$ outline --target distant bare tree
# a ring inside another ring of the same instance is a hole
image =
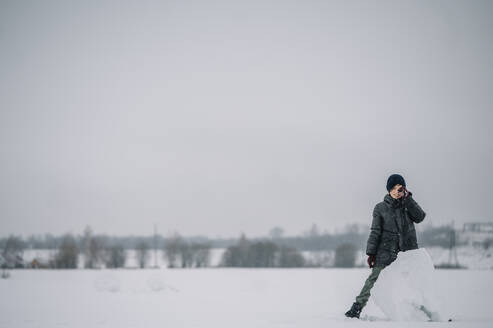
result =
[[[305,264],[305,260],[301,253],[297,250],[293,248],[290,248],[285,246],[281,246],[279,252],[279,262],[278,266],[283,267],[303,267]]]
[[[334,266],[339,267],[354,267],[355,263],[357,250],[355,245],[350,243],[343,243],[336,248]]]
[[[123,246],[119,245],[113,245],[106,250],[106,266],[109,268],[120,268],[124,266],[126,258],[126,254],[124,249]]]
[[[173,268],[177,265],[176,264],[177,258],[180,253],[180,249],[182,241],[182,240],[181,236],[177,233],[176,232],[173,236],[169,237],[165,240],[164,250],[164,254],[168,263],[168,267]]]
[[[93,236],[93,232],[90,226],[86,226],[83,236],[82,241],[82,251],[84,255],[84,268],[95,268],[98,263],[102,260],[103,256],[103,248],[102,241]]]
[[[277,267],[281,266],[286,267],[297,267],[304,266],[305,262],[301,254],[296,249],[283,246],[280,247],[271,241],[249,241],[244,234],[242,234],[238,243],[227,248],[221,259],[221,265],[229,267]]]
[[[48,261],[47,266],[51,267],[56,268],[56,256],[58,252],[58,245],[56,239],[52,234],[46,233],[45,232],[44,239],[45,247],[49,250],[48,253]]]
[[[25,245],[21,238],[13,235],[10,235],[7,240],[4,247],[2,254],[5,262],[1,265],[4,267],[17,268],[24,267],[23,260],[23,254]]]
[[[210,257],[210,244],[204,243],[192,243],[190,244],[177,233],[170,237],[165,240],[165,255],[168,263],[168,267],[172,268],[178,265],[183,268],[192,267],[204,267],[209,265]]]
[[[251,243],[248,251],[247,264],[248,267],[275,267],[276,265],[275,261],[276,257],[276,254],[278,250],[278,246],[272,242],[268,241],[260,241]]]
[[[136,249],[136,255],[140,268],[144,268],[146,266],[149,256],[149,248],[148,244],[144,241],[142,241],[137,244]]]
[[[191,244],[191,248],[193,256],[193,260],[195,267],[207,267],[209,266],[210,256],[210,250],[211,246],[208,244],[196,243]]]
[[[71,234],[67,234],[63,236],[63,237],[57,253],[55,257],[55,264],[57,268],[77,268],[77,260],[79,251],[77,245],[75,238]]]
[[[233,261],[236,265],[232,265],[234,266],[238,266],[243,267],[250,266],[249,264],[251,256],[249,255],[250,251],[251,243],[247,238],[246,234],[242,232],[240,236],[240,238],[237,244],[237,245],[232,247],[233,252],[231,252]]]
[[[181,266],[182,268],[191,267],[193,263],[193,254],[191,246],[186,242],[182,240],[181,241],[179,245],[179,252],[181,260]]]
[[[89,241],[88,257],[86,261],[86,267],[89,268],[95,268],[101,264],[104,260],[104,256],[105,246],[102,238],[100,238],[96,236],[92,236]]]

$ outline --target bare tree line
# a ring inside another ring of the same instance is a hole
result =
[[[240,238],[224,239],[209,239],[205,237],[184,237],[177,233],[172,234],[165,238],[157,234],[147,237],[132,236],[124,237],[115,237],[95,234],[89,226],[85,228],[82,235],[67,234],[57,237],[50,235],[29,237],[25,240],[20,237],[12,235],[6,238],[0,238],[0,268],[21,268],[25,267],[44,268],[74,268],[81,267],[89,269],[100,268],[120,268],[125,266],[130,250],[135,251],[135,262],[139,268],[150,267],[151,251],[154,250],[155,257],[154,266],[157,266],[157,249],[161,250],[169,268],[191,268],[210,267],[211,248],[221,248],[226,249],[221,259],[220,266],[244,267],[279,267],[326,266],[350,267],[355,265],[357,249],[364,249],[368,233],[363,226],[347,225],[345,229],[337,234],[321,233],[315,224],[300,236],[283,237],[284,230],[278,226],[273,228],[268,232],[269,237],[247,239],[243,234]],[[430,226],[419,232],[420,244],[424,246],[448,246],[451,228],[447,226],[434,227]],[[50,249],[50,259],[35,259],[29,263],[24,263],[23,257],[26,248]],[[487,249],[493,244],[492,239],[486,239],[481,246]],[[298,251],[311,251],[310,256],[304,258]]]
[[[108,243],[106,239],[94,234],[91,228],[87,226],[79,243],[73,235],[66,233],[55,247],[54,256],[44,263],[35,258],[28,266],[34,268],[46,268],[69,269],[81,267],[88,269],[107,268],[119,268],[124,267],[127,256],[127,250],[117,243]],[[261,241],[248,240],[243,233],[236,245],[228,247],[223,255],[219,266],[244,267],[290,267],[319,266],[311,262],[306,261],[296,249],[282,245],[278,245],[272,241],[267,240]],[[209,243],[189,242],[177,233],[167,238],[163,248],[163,255],[169,268],[197,268],[210,266],[210,251],[211,247]],[[22,255],[25,244],[19,237],[10,236],[3,252],[5,258],[13,258],[18,259],[18,265],[9,267],[22,267]],[[135,247],[135,258],[140,269],[148,266],[150,255],[150,249],[148,243],[142,239]],[[83,255],[81,266],[78,262],[79,255]]]
[[[227,267],[301,267],[305,266],[305,260],[301,254],[295,249],[284,246],[279,246],[271,241],[249,241],[243,233],[237,244],[227,248],[221,259],[221,265]]]
[[[194,242],[190,243],[185,240],[176,232],[172,237],[167,240],[165,244],[165,255],[168,263],[168,267],[172,268],[179,267],[185,268],[188,267],[205,267],[209,266],[210,256],[210,244],[204,243],[196,243]]]
[[[260,241],[268,239],[273,241],[277,244],[297,249],[301,251],[335,250],[341,243],[349,242],[361,247],[365,245],[369,231],[369,225],[354,224],[348,224],[343,228],[331,233],[326,230],[322,231],[314,224],[307,230],[298,235],[292,236],[284,236],[284,230],[280,227],[274,227],[268,231],[265,237],[248,238],[252,241]],[[166,239],[175,237],[172,235],[166,238],[160,234],[144,236],[111,236],[98,234],[100,235],[93,235],[108,245],[119,244],[126,250],[135,249],[138,242],[145,242],[151,249],[155,246],[159,249],[163,249]],[[447,225],[437,226],[426,225],[418,227],[418,238],[422,246],[438,246],[447,248],[450,242],[449,238],[451,227]],[[46,234],[42,235],[31,235],[23,239],[18,236],[25,248],[42,249],[55,249],[61,244],[62,240],[65,236],[55,236],[51,234]],[[239,238],[209,238],[205,236],[186,236],[188,237],[180,237],[188,243],[211,244],[211,248],[226,248],[236,244]],[[81,235],[74,235],[78,247],[83,250],[86,231]],[[9,237],[0,237],[0,249],[4,249],[7,241]],[[490,245],[486,244],[483,246],[487,247]],[[458,246],[460,242],[458,239]]]
[[[36,258],[29,263],[24,263],[23,254],[27,244],[22,238],[12,235],[7,238],[3,246],[3,250],[0,254],[0,268],[44,268],[71,269],[82,267],[87,269],[110,268],[121,268],[125,266],[129,250],[123,247],[122,243],[115,242],[104,236],[94,234],[92,230],[88,225],[79,241],[73,234],[65,234],[51,245],[54,252],[50,258],[46,261]],[[169,237],[161,248],[164,252],[163,255],[170,268],[180,267],[184,268],[197,267],[208,267],[210,263],[210,244],[206,243],[188,242],[177,233]],[[145,268],[149,266],[151,250],[147,239],[140,239],[133,248],[135,252],[135,259],[139,268]],[[81,254],[82,263],[78,263]]]

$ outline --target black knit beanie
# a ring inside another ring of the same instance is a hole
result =
[[[396,184],[400,184],[405,187],[406,187],[406,184],[404,179],[401,175],[397,174],[393,174],[389,176],[386,187],[389,192]]]

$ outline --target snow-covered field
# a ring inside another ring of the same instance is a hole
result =
[[[343,314],[352,303],[371,269],[241,269],[211,268],[206,269],[158,269],[134,270],[130,269],[102,270],[12,270],[10,279],[0,279],[0,327],[116,327],[120,328],[135,327],[236,327],[304,327],[425,327],[431,326],[464,327],[493,327],[491,300],[493,293],[493,274],[488,270],[435,270],[437,292],[446,308],[454,314],[455,321],[434,323],[422,322],[389,322],[371,299],[361,315],[376,321],[367,321],[345,318]]]

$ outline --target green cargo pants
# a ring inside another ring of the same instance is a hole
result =
[[[377,279],[380,273],[385,267],[386,266],[374,266],[369,276],[366,280],[364,285],[360,293],[356,298],[356,302],[360,304],[362,309],[366,304],[370,296],[370,291]]]

